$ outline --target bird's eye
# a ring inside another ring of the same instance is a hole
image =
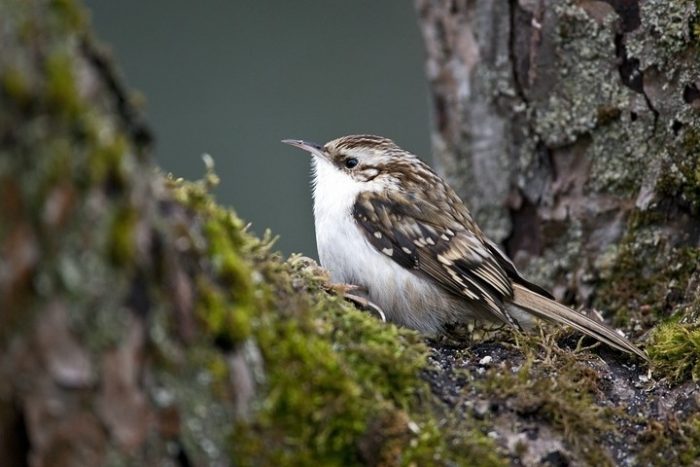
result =
[[[349,158],[345,160],[345,166],[349,169],[351,169],[357,166],[358,164],[358,160],[355,158]]]

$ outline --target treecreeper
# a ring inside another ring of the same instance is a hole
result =
[[[339,138],[322,145],[299,140],[282,141],[312,154],[314,214],[317,245],[320,262],[329,272],[333,281],[366,290],[367,299],[382,310],[388,320],[434,336],[450,325],[475,321],[501,322],[520,330],[532,327],[537,318],[567,325],[612,347],[648,359],[643,351],[613,329],[559,303],[545,290],[522,277],[510,259],[478,227],[465,204],[445,181],[415,155],[401,148],[388,138],[370,135],[352,135]]]

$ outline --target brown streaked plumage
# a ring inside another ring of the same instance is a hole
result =
[[[299,141],[284,141],[312,152],[315,172],[314,207],[319,254],[322,265],[329,269],[333,279],[366,288],[370,300],[382,308],[390,320],[427,332],[439,332],[445,325],[477,319],[502,322],[519,329],[530,324],[533,317],[566,324],[615,348],[647,358],[643,351],[605,325],[597,322],[554,301],[548,292],[523,278],[508,258],[486,237],[473,220],[466,206],[448,184],[416,156],[402,149],[389,139],[370,135],[354,135],[340,138],[321,146]]]

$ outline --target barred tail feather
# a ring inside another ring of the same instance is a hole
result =
[[[616,349],[635,354],[647,361],[649,357],[639,348],[607,326],[597,322],[565,306],[538,294],[518,284],[513,284],[513,304],[527,311],[538,318],[568,325],[580,332],[596,339]]]

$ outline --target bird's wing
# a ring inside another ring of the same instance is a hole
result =
[[[402,266],[426,277],[450,293],[472,302],[475,307],[483,309],[491,315],[517,327],[517,322],[504,310],[503,301],[511,298],[513,294],[511,280],[476,227],[467,228],[464,218],[425,199],[408,198],[398,193],[386,192],[366,192],[358,195],[353,210],[353,216],[370,244],[383,254]]]
[[[502,304],[507,301],[539,318],[568,325],[615,348],[633,353],[645,359],[649,359],[644,352],[603,323],[599,323],[554,301],[548,292],[522,278],[510,260],[482,234],[467,212],[454,210],[455,203],[441,206],[426,195],[419,200],[399,194],[381,193],[363,193],[357,197],[353,210],[354,218],[368,240],[376,249],[402,266],[426,277],[450,293],[469,301],[477,308],[516,327],[521,327]]]
[[[497,245],[490,240],[485,239],[485,243],[487,247],[492,253],[499,264],[506,272],[508,276],[513,282],[521,285],[528,289],[549,299],[554,299],[550,292],[541,287],[540,286],[529,281],[522,276],[516,268],[512,261],[503,253]]]

